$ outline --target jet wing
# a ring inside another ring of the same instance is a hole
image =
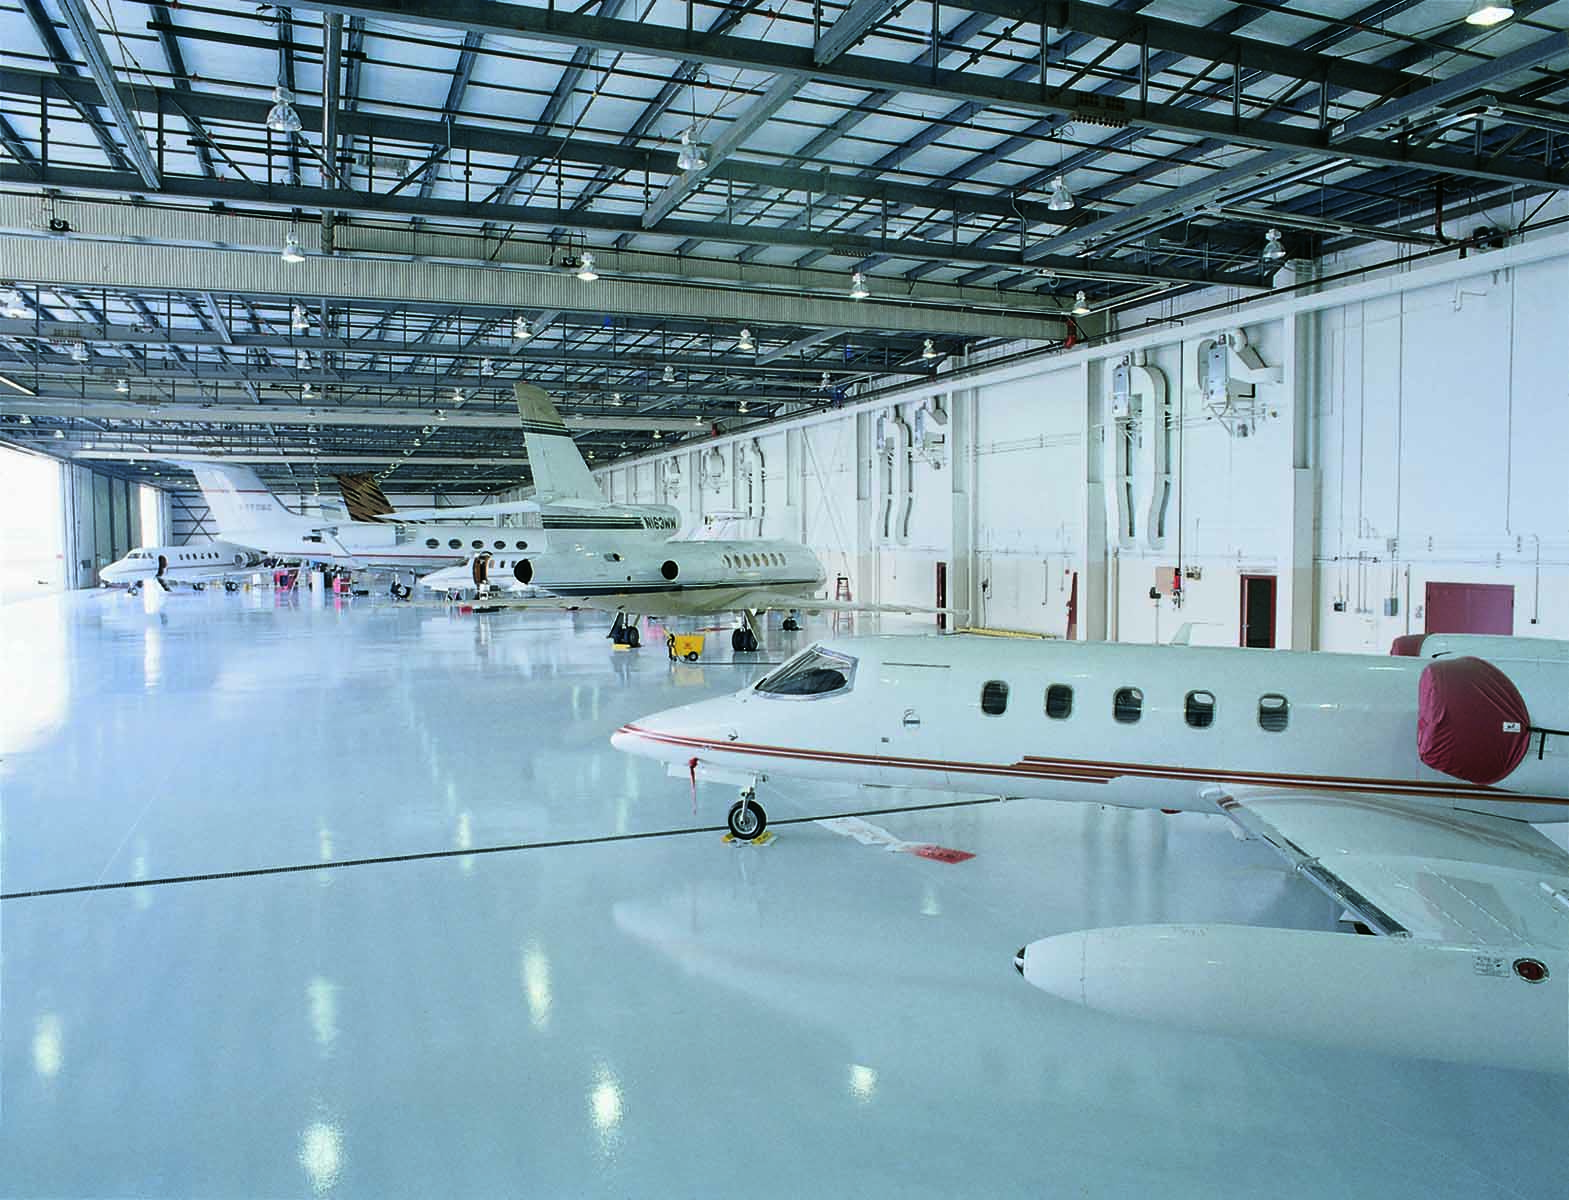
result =
[[[1378,933],[1477,947],[1569,946],[1569,854],[1527,823],[1489,815],[1417,805],[1397,796],[1315,793],[1239,787],[1219,797],[1220,808],[1248,834],[1267,841],[1308,878]]]
[[[803,612],[887,613],[933,615],[941,613],[958,614],[960,610],[911,604],[881,604],[823,598],[803,598],[797,594],[775,592],[759,589],[745,594],[735,607],[758,611],[769,610],[793,610]]]

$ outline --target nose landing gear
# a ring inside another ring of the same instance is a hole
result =
[[[741,610],[742,625],[732,632],[732,650],[738,653],[748,653],[758,651],[759,641],[755,616],[750,610]]]
[[[629,649],[637,649],[640,645],[640,636],[637,624],[638,618],[634,616],[629,620],[626,612],[618,612],[614,623],[608,636],[616,646],[623,646]]]
[[[730,808],[727,818],[727,825],[732,836],[741,841],[752,841],[761,836],[767,825],[766,813],[756,800],[755,788],[749,786],[742,789],[738,801]]]

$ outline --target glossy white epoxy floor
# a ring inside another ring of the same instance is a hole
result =
[[[735,849],[704,833],[0,901],[0,1196],[210,1196],[1539,1196],[1556,1192],[1569,1166],[1569,1086],[1547,1078],[1175,1033],[1116,1021],[1057,1003],[1021,982],[1010,955],[1033,937],[1096,924],[1211,919],[1329,928],[1333,911],[1261,846],[1239,843],[1215,820],[1019,802],[870,818],[899,836],[974,851],[975,860],[951,866],[866,847],[811,824],[783,826],[772,846]],[[612,652],[599,615],[497,614],[480,618],[381,604],[275,606],[271,594],[81,595],[1,607],[0,892],[718,825],[733,790],[704,786],[695,819],[685,783],[608,749],[607,734],[628,717],[747,682],[751,667],[671,667],[661,648]],[[774,819],[945,800],[945,796],[784,785],[763,793]],[[810,633],[768,635],[767,660],[807,642]]]

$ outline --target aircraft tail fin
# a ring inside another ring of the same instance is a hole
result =
[[[354,475],[337,475],[336,479],[350,518],[355,521],[374,521],[380,517],[394,514],[395,510],[378,484],[374,472]]]
[[[515,385],[515,395],[522,422],[527,455],[534,481],[536,497],[543,499],[577,499],[604,503],[604,496],[548,394],[542,388],[518,381]]]
[[[192,471],[215,520],[220,538],[245,542],[244,533],[297,522],[298,516],[286,507],[251,468],[235,464],[207,462],[181,462],[177,464]]]

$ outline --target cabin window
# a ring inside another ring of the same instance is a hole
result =
[[[1008,685],[1004,681],[992,680],[984,683],[981,692],[981,710],[988,715],[1001,715],[1006,711],[1009,689]]]
[[[732,565],[731,560],[729,555],[723,555],[722,558],[724,566],[728,568]]]
[[[773,696],[812,698],[838,693],[847,690],[853,677],[856,659],[814,645],[759,682],[754,689],[760,693]]]
[[[493,548],[499,551],[505,549],[507,544],[504,540],[496,540],[493,544]]]
[[[521,551],[526,550],[528,545],[526,541],[519,541],[515,543],[515,549]]]
[[[462,543],[460,539],[454,538],[449,540],[448,544],[450,549],[456,550],[461,549]]]
[[[1045,713],[1048,718],[1059,720],[1068,718],[1072,713],[1073,691],[1070,685],[1054,684],[1047,688],[1045,696]]]
[[[474,539],[471,543],[471,547],[476,550],[483,549],[484,544],[482,539]]]
[[[1120,723],[1135,723],[1139,721],[1142,713],[1143,694],[1141,690],[1135,687],[1123,687],[1114,692],[1113,712],[1114,720]]]
[[[1188,692],[1185,699],[1184,712],[1186,723],[1192,728],[1208,728],[1213,724],[1216,704],[1215,695],[1207,691],[1200,690]]]
[[[435,538],[430,538],[426,540],[427,548],[435,549],[439,547],[439,540]]]
[[[1281,694],[1266,694],[1260,697],[1258,719],[1260,727],[1265,731],[1277,733],[1285,731],[1289,721],[1289,701]]]

